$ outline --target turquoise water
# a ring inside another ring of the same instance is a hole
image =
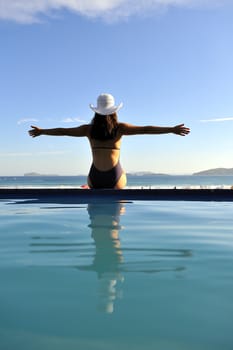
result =
[[[1,200],[0,208],[0,348],[6,350],[67,350],[79,349],[84,350],[143,349],[176,350],[187,349],[191,350],[210,349],[232,350],[233,346],[233,214],[233,203],[201,202],[162,202],[144,201],[119,203],[98,201],[97,203],[77,205],[5,201]]]

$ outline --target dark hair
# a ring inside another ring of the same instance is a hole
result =
[[[114,113],[110,115],[101,115],[97,113],[95,113],[94,117],[92,120],[91,125],[92,125],[90,133],[91,138],[98,140],[110,140],[115,138],[117,133],[118,127],[118,122],[117,115],[118,114]]]

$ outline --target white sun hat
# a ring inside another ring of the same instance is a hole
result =
[[[109,115],[117,112],[123,105],[123,103],[121,103],[117,106],[115,106],[115,102],[114,98],[111,94],[103,93],[104,94],[100,94],[97,99],[97,106],[95,107],[91,104],[90,103],[90,108],[96,113],[100,114],[101,115]]]

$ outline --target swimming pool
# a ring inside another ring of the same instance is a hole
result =
[[[0,201],[0,276],[1,280],[0,295],[0,336],[2,349],[59,350],[72,349],[93,350],[131,349],[211,349],[232,350],[233,346],[233,268],[233,202],[148,201],[104,201],[100,199],[89,203],[38,202],[8,199]]]

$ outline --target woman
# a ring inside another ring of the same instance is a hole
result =
[[[92,151],[93,161],[88,177],[88,184],[90,188],[110,188],[121,189],[125,186],[127,181],[125,173],[121,166],[119,161],[120,155],[121,138],[125,135],[152,134],[164,134],[173,133],[177,135],[184,136],[189,133],[189,129],[182,124],[172,127],[144,126],[137,126],[124,123],[119,123],[117,119],[117,111],[122,107],[122,103],[117,106],[115,104],[114,97],[109,94],[101,94],[97,100],[97,108],[90,104],[90,107],[95,113],[94,117],[91,123],[72,128],[64,128],[44,129],[34,126],[29,131],[30,136],[35,137],[42,135],[61,136],[88,137]]]

